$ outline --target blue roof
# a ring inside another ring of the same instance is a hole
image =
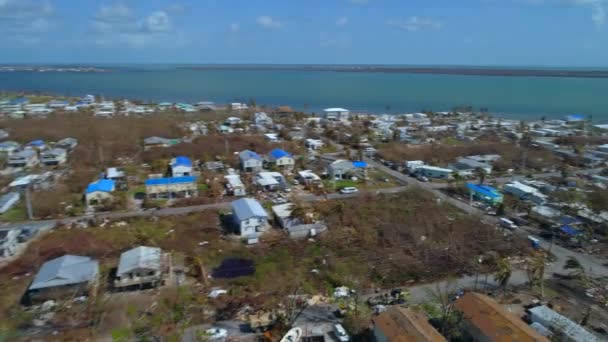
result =
[[[353,161],[353,163],[352,163],[355,168],[367,168],[367,163],[363,161]]]
[[[292,155],[282,149],[278,149],[278,148],[273,150],[269,153],[274,159],[278,159],[284,157],[292,157]]]
[[[192,167],[192,163],[190,159],[187,157],[183,156],[179,156],[175,158],[171,165],[173,167],[177,166],[181,166]]]
[[[567,225],[563,226],[559,229],[564,233],[570,235],[575,236],[580,234],[580,231],[577,229]]]
[[[581,220],[577,218],[570,216],[562,216],[559,220],[559,222],[563,225],[569,225],[574,224],[581,223]]]
[[[105,179],[101,179],[97,181],[89,184],[86,190],[87,194],[99,191],[102,192],[111,192],[113,191],[115,186],[115,182],[113,180]]]
[[[483,196],[491,198],[501,198],[502,194],[496,189],[490,186],[486,185],[479,185],[471,183],[466,183],[467,188]]]
[[[30,142],[26,145],[33,146],[41,146],[45,145],[45,142],[42,140],[35,140]]]
[[[182,177],[160,178],[147,179],[145,182],[146,187],[147,186],[160,185],[166,185],[184,183],[191,183],[196,182],[197,177],[193,176],[182,176]]]
[[[231,203],[232,210],[236,219],[239,221],[243,221],[252,217],[260,217],[267,218],[268,214],[257,200],[250,198],[242,198]]]
[[[239,156],[240,158],[245,160],[250,159],[256,159],[261,161],[262,159],[257,153],[249,150],[245,150],[241,152],[240,152]]]

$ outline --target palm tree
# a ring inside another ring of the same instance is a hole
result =
[[[579,261],[578,259],[572,256],[569,256],[564,265],[564,269],[569,270],[571,270],[570,275],[582,280],[586,280],[586,274],[585,270],[583,266]]]
[[[544,296],[544,283],[545,263],[547,258],[545,253],[536,253],[533,258],[529,259],[528,269],[528,273],[530,280],[531,286],[538,283],[540,287],[540,294],[541,300]]]
[[[498,282],[499,286],[503,289],[503,298],[506,294],[507,287],[509,281],[512,274],[512,268],[508,258],[502,258],[497,261],[497,265],[498,269],[494,275],[494,280]]]
[[[486,173],[484,169],[480,167],[477,167],[474,172],[476,177],[479,179],[479,184],[482,185],[485,181]]]

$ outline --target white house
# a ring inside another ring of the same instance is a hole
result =
[[[19,150],[21,145],[18,143],[14,141],[6,141],[1,143],[0,144],[0,153],[4,154],[5,155],[10,155],[15,152]]]
[[[17,152],[15,152],[9,156],[8,161],[8,165],[12,167],[32,167],[38,164],[39,162],[38,156],[36,151],[31,149],[27,149]]]
[[[240,164],[243,171],[250,172],[260,172],[263,168],[263,160],[261,156],[254,152],[249,150],[245,150],[239,153]]]
[[[226,187],[228,194],[235,196],[245,196],[246,194],[246,188],[239,175],[235,174],[231,174],[233,175],[227,175],[223,177],[227,180]]]
[[[528,200],[538,205],[542,205],[546,203],[548,199],[548,197],[540,192],[539,190],[531,186],[529,186],[517,181],[513,181],[504,185],[504,193],[510,194],[522,200]]]
[[[263,125],[261,126],[271,125],[273,124],[273,120],[269,117],[267,113],[263,112],[256,112],[254,115],[254,120],[253,120],[256,125]]]
[[[305,142],[305,146],[310,149],[315,150],[316,150],[320,149],[324,147],[324,144],[322,140],[318,139],[306,139]]]
[[[280,189],[284,189],[286,187],[286,183],[285,179],[281,173],[275,172],[261,172],[256,175],[255,183],[261,187],[265,190],[270,191],[275,191]]]
[[[344,121],[349,119],[350,115],[350,111],[346,109],[342,108],[328,108],[323,110],[323,116],[326,120],[335,121]]]
[[[63,164],[67,162],[67,151],[62,148],[53,148],[53,149],[45,151],[41,153],[41,163],[48,166],[53,165],[59,165]]]
[[[279,148],[273,150],[269,153],[268,158],[269,163],[274,164],[277,168],[282,169],[286,169],[290,170],[294,168],[295,163],[294,157],[289,153]]]
[[[191,160],[187,157],[183,156],[179,156],[172,159],[170,164],[170,168],[172,177],[179,177],[188,176],[192,175],[192,164]]]
[[[123,253],[121,255],[114,283],[115,288],[123,288],[133,286],[157,286],[161,284],[163,279],[163,256],[160,248],[156,247],[139,246]]]
[[[234,222],[237,227],[237,232],[240,236],[247,237],[254,237],[265,230],[268,225],[268,214],[257,200],[250,198],[243,198],[231,203],[231,207],[232,209]]]

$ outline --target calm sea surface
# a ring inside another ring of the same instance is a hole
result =
[[[457,106],[471,105],[477,108],[484,107],[505,117],[528,119],[535,119],[542,116],[557,117],[573,113],[591,115],[596,122],[608,122],[608,79],[537,77],[513,77],[378,73],[262,70],[218,70],[196,71],[176,68],[172,66],[157,66],[141,67],[129,66],[106,73],[8,72],[0,73],[0,91],[42,91],[66,95],[80,96],[91,93],[111,98],[127,98],[158,102],[162,101],[183,102],[213,101],[220,103],[255,100],[258,104],[275,105],[290,105],[296,108],[314,112],[327,107],[344,107],[354,111],[366,111],[374,113],[412,112],[425,109],[438,111],[449,110]]]

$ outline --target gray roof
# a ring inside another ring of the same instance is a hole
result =
[[[154,137],[149,137],[144,139],[144,144],[169,144],[171,141],[171,139],[169,139],[161,137],[153,136]]]
[[[21,151],[20,151],[13,154],[9,157],[10,159],[17,158],[28,158],[32,156],[37,155],[36,151],[30,149],[26,149]]]
[[[156,247],[139,246],[121,254],[120,260],[117,272],[117,275],[120,275],[131,272],[138,269],[155,270],[160,270],[161,266],[161,249]]]
[[[555,330],[560,331],[568,337],[570,341],[583,342],[589,342],[600,341],[600,339],[566,317],[561,315],[548,307],[544,305],[533,308],[529,310],[531,314],[531,318],[533,322],[537,322],[546,327],[549,327]]]
[[[43,152],[42,155],[44,157],[51,157],[58,156],[62,155],[67,154],[67,150],[66,150],[62,148],[53,148],[53,149]]]
[[[268,214],[257,200],[250,198],[243,198],[238,200],[231,203],[232,210],[235,216],[238,221],[242,221],[253,217],[257,217],[268,218]]]
[[[73,285],[85,282],[90,282],[96,279],[99,272],[99,266],[97,261],[87,257],[68,255],[67,255],[45,262],[40,269],[29,288],[31,290],[42,289],[67,285]]]

